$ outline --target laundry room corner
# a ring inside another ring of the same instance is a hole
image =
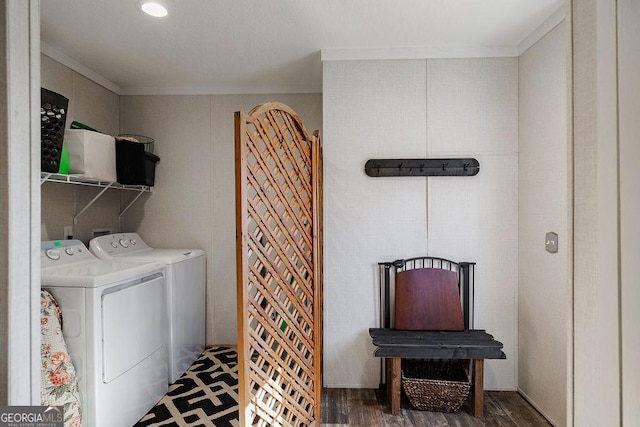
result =
[[[157,169],[154,193],[143,203],[136,203],[126,215],[124,226],[129,230],[137,230],[153,247],[199,247],[205,250],[207,257],[207,344],[237,344],[235,227],[234,134],[233,119],[235,111],[248,111],[256,105],[276,99],[291,106],[315,129],[322,126],[322,94],[247,94],[229,95],[216,95],[121,95],[121,123],[123,132],[139,132],[153,136],[156,140],[156,151],[162,160]]]

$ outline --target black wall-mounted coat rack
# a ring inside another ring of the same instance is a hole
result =
[[[474,158],[451,158],[447,159],[369,159],[365,165],[365,172],[368,176],[373,177],[410,176],[473,176],[478,174],[479,170],[479,162]]]

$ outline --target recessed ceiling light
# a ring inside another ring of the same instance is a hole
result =
[[[168,15],[168,11],[165,7],[158,3],[152,2],[143,2],[140,7],[146,13],[154,17],[164,17]]]

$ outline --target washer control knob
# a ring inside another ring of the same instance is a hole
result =
[[[50,248],[45,251],[45,255],[50,259],[55,261],[60,259],[60,251],[56,249]]]
[[[111,246],[114,248],[117,248],[118,246],[116,242],[111,242]]]
[[[70,256],[73,256],[74,254],[75,253],[73,248],[67,248],[66,250],[65,248],[65,253]]]
[[[119,242],[122,247],[127,248],[129,247],[129,243],[128,241],[124,239],[120,239]]]
[[[134,239],[131,239],[130,241],[131,245],[136,245],[137,243],[138,242]]]

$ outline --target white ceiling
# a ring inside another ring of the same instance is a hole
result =
[[[564,0],[228,0],[161,0],[169,10],[169,17],[153,19],[138,10],[139,0],[42,0],[41,5],[41,40],[46,54],[75,65],[87,74],[96,73],[111,83],[112,90],[124,94],[163,93],[242,93],[321,92],[321,50],[325,59],[349,59],[401,57],[516,56],[530,34],[551,17],[561,15]]]

